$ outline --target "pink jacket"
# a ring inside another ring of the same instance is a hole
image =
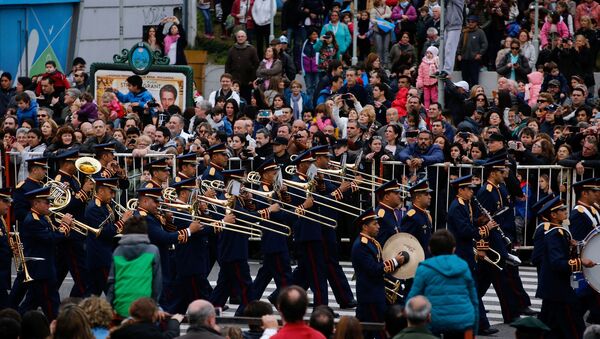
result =
[[[401,19],[402,15],[407,15],[408,19],[408,21],[415,22],[416,22],[417,18],[417,12],[415,8],[411,5],[409,5],[406,11],[406,13],[404,13],[404,9],[399,5],[393,6],[391,19],[395,22]]]
[[[580,25],[579,21],[582,16],[588,16],[592,19],[596,19],[597,22],[600,22],[600,5],[594,1],[588,7],[588,4],[584,2],[580,4],[576,7],[576,13],[574,21],[575,29],[576,30],[580,29]]]
[[[526,88],[526,100],[528,96],[528,104],[532,107],[537,104],[537,100],[540,92],[544,77],[543,73],[535,71],[527,75],[528,79],[528,83],[525,88]]]
[[[417,88],[420,89],[426,86],[432,86],[437,84],[437,79],[429,76],[433,74],[438,71],[438,67],[436,63],[436,59],[440,60],[436,56],[432,61],[423,56],[423,59],[419,66],[418,70],[418,74],[416,84]]]
[[[544,24],[540,33],[540,38],[542,43],[541,46],[543,48],[549,43],[548,39],[550,35],[551,25],[553,25],[549,22],[547,20]],[[564,22],[560,21],[557,25],[556,23],[557,32],[561,38],[568,38],[570,37],[570,33],[568,28]]]

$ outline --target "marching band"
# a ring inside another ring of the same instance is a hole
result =
[[[76,150],[60,153],[55,159],[58,164],[56,178],[47,181],[48,158],[27,159],[28,177],[14,188],[0,188],[0,216],[4,217],[0,235],[0,307],[10,306],[24,311],[40,307],[49,319],[56,318],[59,302],[59,289],[68,271],[75,282],[69,295],[77,297],[107,293],[114,248],[126,222],[135,215],[146,221],[149,240],[159,249],[161,286],[159,303],[165,311],[183,313],[190,302],[199,298],[210,300],[216,307],[225,307],[229,297],[240,297],[239,316],[250,301],[262,298],[268,284],[273,280],[278,289],[267,298],[274,303],[280,289],[293,284],[312,289],[314,306],[329,304],[328,284],[341,308],[356,308],[357,317],[364,322],[381,322],[389,304],[404,302],[412,284],[410,272],[401,279],[393,275],[400,270],[412,270],[413,277],[420,258],[429,258],[428,242],[434,229],[430,209],[432,191],[425,177],[408,186],[392,180],[381,183],[378,178],[344,173],[353,166],[332,162],[328,146],[314,147],[289,160],[267,159],[249,173],[242,169],[227,169],[229,158],[225,144],[214,145],[205,152],[210,159],[207,165],[193,153],[178,156],[174,165],[160,159],[147,163],[152,178],[137,190],[137,197],[121,204],[120,190],[129,189],[129,179],[114,157],[115,145],[108,143],[94,147],[96,158],[81,157]],[[456,239],[456,254],[467,262],[476,283],[479,296],[479,333],[492,333],[481,298],[492,284],[500,300],[504,322],[510,323],[520,316],[534,314],[519,275],[519,258],[513,254],[516,235],[513,201],[505,184],[509,173],[506,159],[495,157],[484,164],[484,183],[478,190],[471,174],[449,182],[453,196],[447,212],[447,227]],[[600,319],[600,297],[597,286],[586,286],[586,278],[577,280],[581,288],[573,289],[571,275],[596,264],[576,251],[591,237],[597,235],[600,222],[600,179],[592,178],[571,185],[579,200],[569,215],[561,198],[550,196],[532,206],[540,222],[535,232],[532,262],[539,271],[537,296],[543,300],[540,317],[548,326],[567,337],[579,337],[583,330],[583,312],[590,310],[588,322],[598,323]],[[356,298],[341,267],[337,230],[342,214],[355,217],[354,230],[351,255],[356,281]],[[248,262],[249,238],[260,239],[262,265],[253,282]],[[372,185],[377,204],[365,209],[345,202],[358,195],[365,184]],[[415,246],[402,244],[394,235],[407,233],[416,239]],[[216,260],[219,265],[217,283],[212,287],[207,278]],[[12,204],[17,225],[12,229],[4,219]],[[17,276],[11,287],[11,254],[17,266]],[[383,249],[393,241],[395,247],[386,258]],[[292,270],[292,252],[299,264]],[[413,247],[421,247],[421,256],[413,251]],[[172,166],[177,175],[170,183]],[[383,337],[382,333],[370,333],[371,337]],[[202,176],[196,177],[198,168],[203,169]]]

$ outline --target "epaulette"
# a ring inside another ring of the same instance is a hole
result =
[[[268,192],[269,190],[269,186],[265,184],[265,185],[262,186],[263,191]]]
[[[56,181],[60,181],[62,178],[61,174],[57,174],[55,178]]]
[[[101,207],[101,205],[102,205],[100,200],[97,198],[95,198],[95,203],[97,207]]]
[[[367,237],[362,236],[361,239],[361,243],[366,244],[368,244],[369,241]]]
[[[174,181],[177,183],[181,181],[181,178],[177,176],[178,177],[175,177]]]
[[[39,221],[40,219],[39,215],[36,213],[32,212],[32,216],[34,220]]]
[[[584,207],[582,206],[577,206],[576,209],[579,213],[584,213],[585,211]]]
[[[465,203],[463,199],[459,197],[458,199],[457,199],[459,204],[461,205],[465,205]]]
[[[385,214],[385,209],[381,208],[381,210],[380,208],[377,214],[379,218],[384,218]]]
[[[24,185],[25,181],[22,181],[18,183],[16,187],[18,189],[22,187]]]
[[[215,175],[216,171],[217,170],[213,167],[211,167],[209,171],[209,175],[211,175],[211,176]]]
[[[544,232],[547,232],[550,228],[551,224],[548,222],[544,223],[543,222]]]
[[[412,209],[407,212],[407,216],[411,217],[415,215],[416,214],[416,210],[414,209]]]
[[[488,192],[492,192],[493,188],[493,185],[489,184],[487,184],[486,189]]]
[[[144,211],[139,211],[140,216],[145,217],[147,216],[147,213]]]

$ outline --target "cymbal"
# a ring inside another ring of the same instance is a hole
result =
[[[408,233],[397,233],[389,238],[384,245],[382,252],[382,257],[384,261],[395,257],[400,252],[405,251],[409,253],[410,257],[408,262],[402,265],[394,271],[391,275],[399,279],[409,279],[415,276],[418,264],[425,259],[424,251],[418,240],[412,235]]]

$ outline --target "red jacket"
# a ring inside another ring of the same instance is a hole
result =
[[[397,94],[395,99],[392,103],[392,108],[396,108],[398,111],[399,117],[401,118],[407,115],[407,109],[406,109],[408,93],[408,88],[402,87],[404,88],[400,88]]]
[[[41,93],[41,80],[48,77],[53,78],[54,82],[55,93],[62,92],[66,89],[70,88],[70,84],[64,74],[57,70],[52,73],[44,73],[38,76],[38,80],[35,92],[38,97]]]
[[[287,323],[270,339],[325,339],[325,336],[319,332],[305,324],[303,321],[299,323]]]
[[[240,25],[240,21],[237,15],[240,14],[240,0],[235,0],[232,5],[232,6],[231,14],[234,18],[235,25]],[[254,27],[254,22],[252,18],[252,7],[254,3],[254,0],[249,0],[249,5],[247,9],[247,13],[246,16],[249,17],[246,21],[246,29],[253,29]]]

